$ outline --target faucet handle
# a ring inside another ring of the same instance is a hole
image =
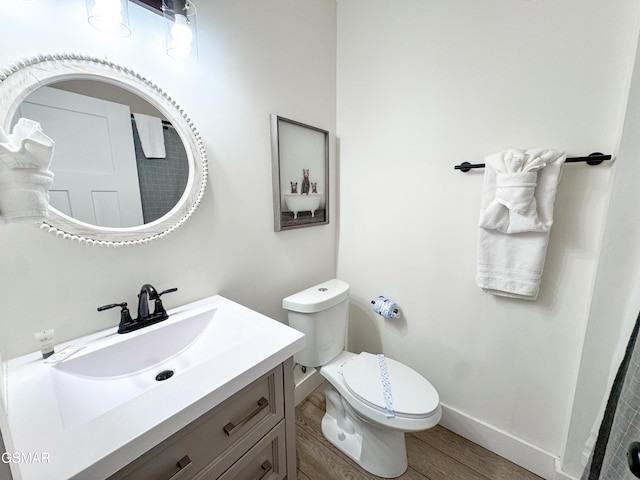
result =
[[[117,307],[121,307],[122,309],[126,309],[127,307],[127,303],[125,302],[121,303],[117,303],[105,305],[98,307],[97,306],[97,311],[102,311],[113,308]]]
[[[158,298],[167,293],[171,293],[177,291],[178,289],[179,288],[175,287],[163,291],[158,294]]]
[[[113,308],[117,307],[121,307],[121,318],[119,326],[118,333],[121,333],[121,330],[126,326],[128,326],[134,323],[130,315],[129,309],[127,307],[127,302],[119,303],[105,305],[97,308],[98,311],[102,311]]]
[[[165,316],[166,314],[166,310],[165,310],[161,300],[160,297],[165,294],[174,292],[178,290],[177,287],[173,287],[175,288],[168,289],[163,291],[159,293],[155,299],[154,306],[154,315],[160,315]]]

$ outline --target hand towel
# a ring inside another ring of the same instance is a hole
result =
[[[30,223],[42,221],[46,217],[49,204],[49,189],[53,182],[54,174],[49,171],[34,169],[11,169],[0,167],[0,223]]]
[[[54,144],[54,141],[43,132],[39,123],[26,118],[20,118],[14,127],[11,134],[6,134],[4,130],[0,126],[0,165],[10,168],[29,168],[47,170],[51,162]]]
[[[543,271],[550,229],[553,222],[553,213],[556,194],[566,156],[563,152],[541,149],[521,151],[512,149],[485,157],[485,170],[478,245],[477,284],[484,291],[496,295],[535,300],[538,294]]]
[[[555,152],[538,150],[524,152],[520,150],[508,150],[492,156],[488,159],[485,168],[489,175],[485,175],[485,183],[483,199],[485,205],[480,217],[480,227],[499,231],[505,233],[516,233],[528,231],[548,231],[550,226],[542,222],[538,215],[535,194],[537,182],[538,171],[546,166],[548,161],[554,158]]]
[[[41,221],[46,217],[49,203],[49,189],[53,181],[54,174],[48,170],[53,155],[54,141],[44,134],[39,123],[28,119],[20,118],[15,126],[11,134],[7,134],[0,126],[0,224],[9,222],[18,223],[24,223]]]
[[[146,158],[165,158],[166,154],[162,122],[160,118],[138,113],[133,113],[137,131],[139,136],[143,152]]]

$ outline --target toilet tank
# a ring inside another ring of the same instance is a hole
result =
[[[294,356],[294,361],[306,367],[316,367],[321,366],[329,362],[345,349],[348,312],[348,304],[349,284],[336,278],[297,293],[283,299],[282,305],[288,312],[289,326],[305,334],[306,344],[304,348]]]

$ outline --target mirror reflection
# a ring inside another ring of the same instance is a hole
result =
[[[59,81],[40,88],[28,95],[18,108],[12,122],[14,125],[21,116],[38,121],[47,135],[54,139],[55,147],[51,168],[56,176],[50,191],[50,205],[57,211],[86,224],[114,228],[134,227],[160,220],[177,205],[185,192],[189,176],[189,161],[183,141],[171,123],[151,104],[130,91],[105,82],[85,79]]]

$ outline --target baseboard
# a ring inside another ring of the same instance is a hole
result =
[[[451,407],[442,404],[442,417],[440,424],[445,428],[493,452],[547,480],[576,480],[571,477],[557,475],[561,473],[556,468],[556,456],[510,434],[469,416]]]
[[[553,480],[579,480],[579,479],[573,476],[563,472],[561,469],[560,462],[558,459],[556,462],[556,467],[555,476],[554,474]]]
[[[323,379],[319,372],[313,368],[307,368],[306,372],[302,372],[300,366],[296,365],[294,369],[294,382],[295,382],[294,399],[295,407],[304,400],[308,396],[319,386],[323,383]]]

